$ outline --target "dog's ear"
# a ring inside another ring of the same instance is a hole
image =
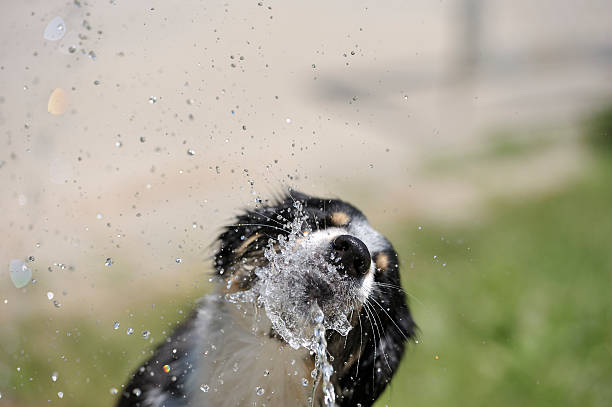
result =
[[[232,224],[227,226],[217,238],[219,246],[214,257],[214,262],[217,274],[224,274],[232,265],[236,258],[243,254],[242,250],[246,242],[253,244],[253,238],[265,243],[270,238],[275,239],[280,235],[287,235],[292,231],[284,225],[291,221],[297,212],[295,206],[295,202],[300,202],[303,207],[319,201],[318,199],[296,191],[289,191],[284,195],[278,196],[272,205],[266,205],[253,209],[248,210],[237,216]]]
[[[254,246],[255,240],[264,246],[268,239],[276,239],[279,234],[286,235],[290,232],[278,221],[275,218],[280,211],[280,208],[266,207],[248,211],[236,217],[235,223],[227,226],[218,237],[217,241],[219,245],[214,257],[214,263],[217,274],[223,274],[230,269],[235,261],[244,254],[245,249],[249,246]]]
[[[397,302],[393,304],[384,312],[380,309],[376,310],[371,309],[367,311],[362,308],[361,317],[363,333],[368,332],[367,339],[363,344],[363,351],[358,361],[340,380],[341,393],[343,397],[343,405],[352,405],[371,406],[383,392],[397,370],[403,355],[407,341],[412,340],[415,336],[416,326],[402,292],[397,298]]]

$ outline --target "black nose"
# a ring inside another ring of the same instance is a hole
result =
[[[370,254],[366,245],[360,240],[350,235],[340,235],[333,240],[331,244],[330,257],[333,264],[340,266],[339,271],[354,277],[360,277],[366,274],[370,268],[371,260]]]

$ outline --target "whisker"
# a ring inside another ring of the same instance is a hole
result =
[[[381,346],[381,350],[386,363],[388,367],[391,372],[393,371],[389,363],[388,357],[386,353],[384,348],[385,344],[382,340],[381,329],[378,325],[382,326],[382,322],[379,317],[372,305],[367,300],[366,302],[370,308],[371,312],[374,316],[375,327],[376,327],[379,335],[379,339]],[[386,340],[389,341],[389,339],[385,331],[383,330],[384,331]],[[378,318],[378,322],[377,323],[376,318]]]
[[[289,218],[288,220],[286,217],[279,213],[277,209],[269,207],[271,208],[267,208],[271,210],[272,210],[273,215],[280,216],[284,222],[289,222]],[[280,211],[280,208],[279,209]]]
[[[351,312],[349,318],[349,322],[350,320],[352,325],[353,312],[354,314],[355,308],[353,307],[351,307]],[[348,334],[345,336],[343,349],[346,349],[347,340],[348,338]],[[347,301],[347,305],[350,305],[349,302],[348,298]]]
[[[254,223],[240,223],[238,224],[230,224],[225,226],[229,228],[232,227],[252,226],[256,226],[267,227],[278,230],[286,234],[287,230],[271,225]]]
[[[385,313],[390,320],[398,330],[407,342],[409,340],[402,329],[399,327],[395,321],[383,307],[383,306],[375,300],[377,299],[371,298],[372,302],[373,300],[375,304],[379,306],[381,310]]]
[[[367,302],[364,302],[364,310],[365,310],[369,320],[370,320],[370,327],[372,331],[373,337],[372,339],[374,348],[374,356],[372,370],[372,387],[374,387],[375,377],[375,370],[377,355],[377,345],[376,334],[374,330],[374,326],[372,317],[370,314],[367,304]]]
[[[260,212],[255,211],[253,212],[259,216],[262,216],[271,221],[279,225],[285,230],[289,232],[290,232],[289,228],[288,230],[286,226],[277,220],[274,219]]]
[[[327,223],[326,225],[327,216],[324,216],[324,229],[327,229]],[[323,213],[326,214],[325,205],[325,200],[323,200]]]
[[[358,317],[360,332],[360,344],[358,357],[356,371],[356,377],[359,377],[359,371],[360,357],[362,353],[363,341],[363,335],[362,324],[360,316],[360,312],[357,313]]]
[[[391,284],[373,281],[373,285],[391,289],[394,289],[403,293],[407,295],[411,298],[418,302],[418,303],[426,308],[428,308],[426,304],[423,303],[420,299],[409,292],[405,290],[398,286]]]

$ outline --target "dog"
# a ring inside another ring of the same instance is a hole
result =
[[[292,191],[269,203],[262,203],[238,216],[235,223],[226,227],[218,238],[218,248],[214,257],[216,290],[202,299],[197,308],[133,375],[119,397],[117,407],[248,406],[371,406],[382,393],[399,367],[407,342],[415,337],[416,325],[412,318],[400,280],[398,256],[390,242],[370,226],[366,218],[357,208],[341,200],[318,198]]]

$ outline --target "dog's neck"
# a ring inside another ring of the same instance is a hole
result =
[[[296,350],[277,338],[269,336],[271,325],[264,313],[252,304],[232,304],[220,299],[214,294],[204,300],[198,312],[195,328],[199,342],[193,351],[197,355],[193,370],[186,385],[193,397],[191,405],[198,406],[234,406],[238,405],[259,406],[307,406],[313,390],[313,379],[311,373],[314,368],[314,362],[308,351],[303,348]],[[320,391],[316,391],[314,406],[320,404]]]

